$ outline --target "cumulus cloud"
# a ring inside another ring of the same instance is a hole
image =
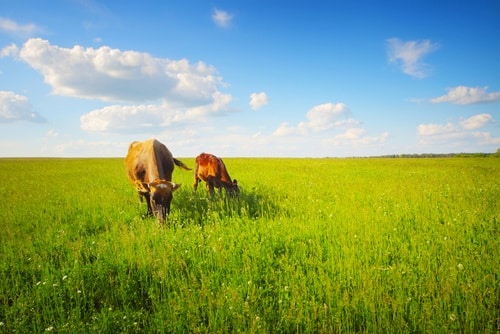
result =
[[[394,63],[399,66],[404,73],[416,78],[423,78],[429,76],[429,66],[423,62],[423,57],[439,48],[437,43],[433,43],[429,40],[417,41],[403,41],[397,38],[391,38],[387,40],[387,45],[388,59],[390,63]]]
[[[19,57],[41,73],[44,77],[44,81],[52,87],[54,94],[66,96],[113,101],[142,102],[160,99],[188,105],[196,105],[209,104],[213,101],[213,97],[222,83],[222,78],[218,76],[215,68],[202,62],[191,65],[187,59],[175,60],[153,57],[149,54],[135,51],[123,51],[105,46],[96,49],[79,46],[68,48],[51,45],[48,41],[40,39],[29,39],[19,51]]]
[[[215,9],[212,15],[212,18],[215,23],[219,26],[225,28],[229,26],[233,18],[233,15],[229,14],[228,12],[221,10]]]
[[[250,100],[249,105],[251,106],[252,110],[257,110],[261,108],[269,103],[269,99],[266,93],[264,92],[260,92],[262,93],[252,93],[250,96]]]
[[[437,136],[448,137],[460,131],[459,127],[449,122],[445,125],[435,124],[422,124],[418,125],[417,130],[417,134],[420,136]]]
[[[65,96],[119,102],[127,105],[115,105],[89,112],[81,117],[81,127],[88,131],[118,131],[138,129],[141,131],[147,127],[172,124],[182,118],[187,120],[214,115],[224,114],[228,112],[232,96],[219,90],[224,84],[216,69],[202,62],[192,64],[187,59],[173,60],[162,58],[156,58],[146,53],[134,51],[123,51],[105,46],[97,48],[86,48],[77,45],[71,48],[65,48],[50,44],[46,39],[29,39],[21,48],[11,45],[1,50],[1,55],[15,57],[27,63],[42,74],[46,83],[52,87],[53,94]]]
[[[214,95],[214,103],[208,105],[188,107],[172,104],[164,103],[160,105],[133,105],[129,106],[117,105],[108,106],[103,108],[94,110],[80,117],[80,125],[83,130],[94,132],[141,133],[156,131],[172,125],[202,119],[229,110],[229,105],[231,101],[231,96],[226,94],[218,93]]]
[[[18,47],[14,44],[12,44],[5,47],[1,50],[0,51],[0,57],[12,57],[16,58],[18,55],[19,51]]]
[[[22,37],[26,37],[30,36],[42,30],[36,25],[31,23],[29,24],[20,24],[13,20],[1,17],[0,18],[0,31],[5,33]]]
[[[298,128],[293,126],[291,126],[286,122],[284,122],[279,125],[279,126],[273,133],[274,136],[280,136],[278,137],[284,136],[288,136],[292,135],[301,134]]]
[[[306,114],[307,121],[301,122],[296,126],[292,126],[287,123],[283,123],[274,131],[273,135],[277,136],[298,135],[303,135],[312,132],[321,132],[336,128],[353,126],[360,123],[354,119],[348,117],[350,111],[344,103],[326,103],[324,104],[318,105],[309,110]]]
[[[462,120],[457,123],[448,122],[444,125],[440,124],[421,124],[417,126],[417,134],[420,144],[430,144],[442,142],[448,142],[468,140],[468,141],[476,139],[482,144],[496,144],[500,143],[500,138],[493,137],[489,132],[472,131],[485,127],[487,124],[495,122],[491,114],[480,114]]]
[[[463,120],[460,123],[461,127],[468,130],[476,129],[484,127],[487,123],[493,122],[493,117],[489,114],[479,114]]]
[[[458,86],[453,88],[448,89],[448,94],[435,98],[430,101],[433,103],[440,103],[447,102],[455,104],[463,104],[461,105],[472,104],[490,102],[500,101],[500,92],[487,93],[487,87],[475,87]]]
[[[346,117],[350,112],[346,105],[343,103],[339,103],[335,104],[331,103],[327,103],[325,104],[319,105],[312,108],[306,115],[308,121],[300,123],[298,127],[302,127],[310,129],[314,131],[323,131],[343,126],[357,124],[357,122],[351,118]]]
[[[0,91],[0,122],[27,121],[41,123],[46,121],[42,116],[35,112],[29,102],[27,97],[20,95],[14,93],[9,91]]]
[[[345,144],[350,144],[355,146],[360,145],[366,146],[370,145],[379,144],[385,143],[389,136],[389,132],[385,132],[378,136],[369,136],[365,135],[366,131],[365,128],[355,127],[353,128],[347,129],[344,133],[336,135],[331,141],[332,144],[337,146]]]

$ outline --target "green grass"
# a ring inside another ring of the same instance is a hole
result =
[[[203,186],[193,193],[193,173],[175,169],[173,180],[184,184],[174,195],[168,225],[160,228],[154,219],[141,219],[146,209],[127,180],[122,159],[0,159],[2,201],[0,208],[0,332],[174,332],[215,333],[219,332],[294,333],[364,332],[369,333],[496,333],[500,327],[500,271],[499,236],[500,160],[496,158],[396,159],[226,159],[225,163],[232,177],[237,178],[241,188],[240,200],[229,199],[222,195],[210,200]],[[193,159],[183,158],[186,165],[194,167]]]

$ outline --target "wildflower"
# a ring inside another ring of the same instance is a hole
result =
[[[46,327],[45,331],[52,331],[53,330],[53,326],[51,326],[47,328]]]
[[[459,271],[463,271],[464,269],[464,268],[463,264],[459,263],[457,266],[457,268]]]

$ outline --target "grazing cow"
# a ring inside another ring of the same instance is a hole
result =
[[[224,188],[229,195],[239,195],[239,190],[236,179],[232,181],[222,160],[214,155],[206,153],[202,153],[196,157],[194,188],[196,192],[198,184],[201,180],[206,182],[207,189],[210,195],[213,195],[214,191],[214,187],[219,189]]]
[[[148,206],[148,215],[155,215],[160,223],[164,223],[166,215],[170,213],[170,206],[174,191],[182,185],[171,182],[174,164],[186,170],[191,170],[182,162],[174,158],[172,154],[165,145],[154,139],[144,141],[140,142],[135,141],[130,144],[127,155],[125,159],[125,166],[128,177],[137,190],[141,201],[145,198]]]

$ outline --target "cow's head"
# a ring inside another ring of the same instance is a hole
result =
[[[229,194],[234,196],[238,196],[240,191],[239,190],[238,184],[236,179],[235,178],[232,182],[227,185],[226,189],[228,193]]]
[[[170,206],[172,198],[172,193],[178,189],[182,185],[168,181],[158,179],[148,184],[149,189],[150,193],[150,203],[153,214],[156,216],[160,223],[164,223],[166,215],[170,213]]]

